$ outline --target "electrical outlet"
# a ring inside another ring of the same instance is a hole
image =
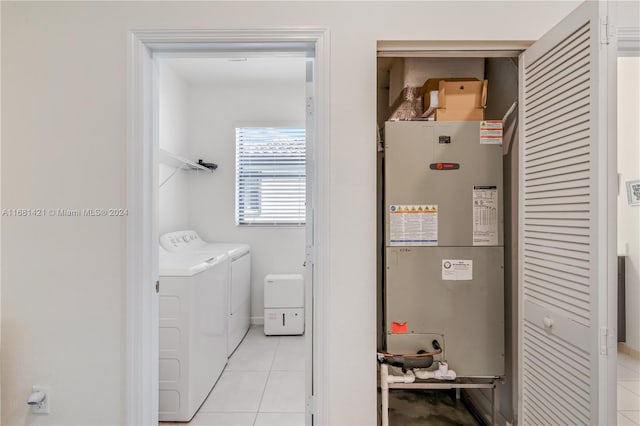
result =
[[[49,386],[33,386],[32,389],[33,392],[41,391],[45,393],[45,399],[39,404],[31,406],[31,413],[36,414],[49,414],[50,412],[51,396],[51,392]]]

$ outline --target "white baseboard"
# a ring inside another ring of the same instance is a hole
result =
[[[640,351],[636,350],[625,343],[619,341],[618,346],[618,351],[627,355],[628,355],[633,358],[640,360]]]
[[[253,325],[264,325],[264,316],[254,316],[250,317],[250,324]]]

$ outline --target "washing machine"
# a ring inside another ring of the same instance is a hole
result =
[[[222,252],[228,253],[229,261],[228,302],[228,324],[227,345],[228,357],[234,352],[248,331],[250,324],[251,254],[249,245],[237,243],[213,243],[205,241],[193,230],[186,230],[163,234],[160,238],[160,245],[169,252],[178,253],[197,253],[214,254]]]
[[[227,361],[227,338],[226,333],[227,301],[229,261],[227,254],[223,252],[214,256],[200,253],[170,253],[160,247],[159,260],[159,421],[189,421],[203,403],[224,369]]]

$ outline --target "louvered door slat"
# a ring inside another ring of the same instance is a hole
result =
[[[589,171],[583,173],[578,173],[572,176],[561,175],[557,179],[550,183],[542,182],[536,182],[534,179],[531,183],[525,182],[525,187],[529,193],[540,196],[542,193],[546,195],[553,193],[553,191],[574,189],[581,189],[580,194],[587,194],[590,187]]]
[[[545,225],[528,224],[527,231],[536,232],[543,232],[554,233],[558,235],[567,235],[582,236],[586,237],[590,239],[589,229],[584,227],[567,229],[560,229],[552,227],[545,228]]]
[[[569,129],[574,131],[589,128],[588,109],[582,108],[581,110],[573,112],[565,116],[562,120],[553,117],[549,117],[549,124],[546,126],[539,126],[533,129],[525,130],[525,135],[533,141],[539,140],[551,136],[551,137],[555,136],[556,132],[561,132]]]
[[[581,179],[589,175],[589,160],[588,156],[582,156],[558,163],[553,162],[541,165],[536,169],[525,172],[525,179],[529,187],[530,186],[556,182],[559,176],[565,177],[568,179]]]
[[[541,164],[538,169],[524,171],[524,176],[526,187],[533,189],[537,186],[552,184],[565,183],[581,180],[588,179],[590,174],[589,171],[589,156],[578,157],[575,163],[559,169],[555,163]],[[562,182],[557,181],[562,178]]]
[[[588,327],[590,321],[589,316],[589,312],[574,304],[565,296],[553,290],[545,291],[544,287],[537,285],[535,290],[531,289],[525,290],[524,295],[526,297],[531,301],[561,310],[567,313],[567,317],[579,324],[587,325]],[[535,280],[528,280],[524,283],[535,283]]]
[[[535,103],[543,102],[557,95],[559,91],[564,92],[565,87],[573,82],[584,82],[588,77],[588,71],[585,72],[585,67],[589,65],[588,50],[585,49],[577,56],[565,59],[568,61],[563,68],[554,69],[551,73],[543,76],[544,77],[539,83],[529,82],[532,84],[539,84],[536,88],[531,91],[531,101]]]
[[[575,164],[581,161],[585,161],[584,156],[589,156],[589,146],[583,139],[572,143],[565,144],[560,142],[561,145],[556,147],[556,149],[544,156],[537,156],[531,159],[526,163],[533,173],[539,169],[545,170],[560,165],[571,164]],[[574,159],[573,163],[564,163],[558,164],[556,163],[569,159]]]
[[[533,108],[529,111],[530,127],[547,121],[550,115],[561,115],[576,105],[582,105],[586,102],[588,102],[588,96],[579,91],[563,90],[564,96],[561,100],[546,98],[541,101],[537,108]],[[585,78],[577,82],[579,87],[588,87],[588,78]]]
[[[524,425],[597,424],[599,420],[598,403],[598,361],[599,289],[599,278],[603,258],[597,244],[600,224],[598,191],[602,184],[598,172],[598,107],[598,67],[602,59],[599,35],[599,2],[586,2],[523,54],[520,61],[521,93],[520,125],[519,276],[520,320],[520,420]]]
[[[583,288],[582,291],[577,283],[571,280],[565,280],[556,276],[545,273],[538,272],[530,268],[525,270],[524,275],[529,279],[538,281],[538,285],[548,288],[552,288],[561,293],[571,298],[586,301],[588,302],[588,289]]]
[[[540,74],[540,70],[544,70],[547,65],[555,63],[555,62],[575,50],[574,48],[567,49],[567,46],[574,46],[577,39],[582,43],[588,43],[589,37],[589,30],[584,25],[574,31],[569,35],[546,52],[545,55],[532,60],[528,65],[528,70],[531,80]]]
[[[554,247],[562,250],[569,251],[582,252],[588,255],[589,251],[589,247],[588,243],[577,243],[569,241],[562,241],[558,239],[540,238],[533,237],[529,236],[525,236],[525,244],[532,246],[548,247],[549,245],[553,245]]]
[[[551,230],[543,231],[539,231],[532,229],[528,229],[524,234],[524,238],[534,238],[547,239],[553,241],[557,241],[574,242],[584,244],[589,244],[589,240],[588,236],[578,235],[566,233],[558,232],[551,232]]]
[[[565,211],[572,212],[588,212],[589,204],[584,202],[557,202],[555,203],[547,201],[548,202],[529,203],[528,201],[526,204],[529,212],[553,212],[557,211],[561,212]]]
[[[532,209],[528,211],[527,215],[524,217],[527,219],[554,219],[565,220],[569,219],[588,220],[590,213],[588,210],[574,209],[570,207],[568,209],[562,210],[559,205],[557,209],[542,209],[536,210]]]
[[[548,392],[549,387],[542,376],[538,376],[527,373],[523,379],[530,381],[531,385],[530,385],[537,393],[535,398],[542,407],[544,407],[541,415],[545,416],[542,425],[568,425],[579,424],[576,419],[568,414],[568,412],[562,402],[555,399]],[[535,365],[535,361],[527,358],[526,362],[530,365]],[[553,423],[548,419],[553,418]],[[558,391],[553,394],[560,394]]]
[[[529,126],[527,127],[527,131],[532,133],[538,129],[547,129],[550,127],[556,127],[565,121],[565,118],[569,116],[581,116],[584,112],[589,110],[589,99],[584,97],[573,100],[575,99],[564,98],[562,102],[548,108],[548,110],[537,114],[531,114],[529,118]],[[550,116],[555,118],[550,119]]]
[[[542,353],[539,357],[552,361],[556,358],[565,358],[566,361],[565,366],[573,378],[570,382],[576,385],[583,385],[589,383],[590,379],[590,373],[588,370],[590,363],[588,355],[586,351],[572,343],[562,340],[555,336],[549,334],[539,326],[529,321],[525,322],[525,331],[535,345],[532,349],[532,353]],[[580,389],[575,392],[579,395],[578,399],[585,399],[588,392],[584,389]],[[558,366],[554,365],[549,368],[554,368]]]
[[[582,197],[586,195],[584,189],[584,185],[575,185],[575,184],[565,188],[561,188],[552,190],[540,191],[530,191],[529,193],[523,194],[526,200],[543,200],[563,198],[569,200],[575,197]]]
[[[568,265],[555,261],[551,261],[529,254],[525,260],[528,267],[532,265],[537,265],[545,269],[570,274],[574,276],[577,281],[579,277],[584,277],[589,280],[589,275],[588,270],[580,267],[576,267]]]
[[[588,263],[569,258],[564,258],[557,256],[553,256],[546,253],[534,251],[535,250],[528,250],[524,260],[527,261],[537,262],[539,264],[547,264],[549,267],[560,270],[576,270],[584,272],[589,270],[587,268]]]
[[[564,144],[571,142],[584,137],[589,138],[590,129],[588,121],[585,121],[581,127],[575,126],[562,130],[558,130],[555,134],[551,134],[543,137],[534,138],[530,137],[528,140],[527,148],[527,156],[530,152],[533,156],[537,153],[544,154],[547,149],[558,149],[565,148]]]
[[[580,271],[573,273],[568,272],[563,269],[562,270],[550,268],[548,265],[541,265],[537,263],[532,259],[524,269],[524,274],[536,274],[554,279],[558,282],[564,282],[568,287],[577,292],[589,295],[589,275],[580,275]]]
[[[547,375],[540,375],[541,382],[545,383],[547,388],[553,388],[560,397],[559,401],[560,407],[567,406],[576,407],[582,409],[588,406],[588,402],[581,398],[572,399],[568,395],[563,393],[564,389],[555,382],[549,379],[549,375],[555,375],[570,384],[576,386],[583,386],[585,382],[581,382],[576,376],[573,376],[574,371],[564,370],[553,364],[553,359],[545,351],[538,348],[538,350],[533,352],[536,358],[529,357],[528,360],[534,364],[536,359],[544,359],[550,365],[549,374]]]
[[[564,229],[568,231],[572,231],[576,228],[588,229],[589,224],[589,220],[573,220],[567,219],[567,220],[544,218],[546,219],[526,218],[525,216],[524,221],[525,225],[542,226],[546,226],[554,228],[560,228]]]
[[[590,380],[588,372],[589,360],[589,354],[574,347],[571,347],[553,336],[549,337],[544,330],[534,324],[526,323],[524,333],[531,346],[524,356],[524,364],[525,374],[523,378],[528,391],[524,396],[526,401],[525,408],[525,424],[542,424],[546,425],[557,424],[589,424],[590,396],[588,391]],[[535,422],[528,418],[527,411],[529,405],[535,413]],[[545,369],[543,375],[540,370],[543,364]]]
[[[574,266],[578,268],[582,268],[587,269],[589,264],[588,254],[581,257],[571,252],[563,253],[559,250],[555,250],[550,247],[533,246],[525,243],[525,248],[530,256],[535,258],[549,261],[558,265]]]
[[[586,364],[583,362],[588,360],[584,353],[579,353],[572,350],[574,348],[564,345],[560,346],[546,347],[544,343],[551,344],[555,343],[542,334],[546,333],[541,328],[528,323],[525,332],[534,344],[528,356],[538,359],[548,365],[549,371],[554,371],[557,375],[562,377],[562,384],[579,387],[574,392],[566,393],[575,395],[574,400],[582,404],[588,401],[587,397],[588,393],[584,391],[584,386],[588,384],[590,380],[589,374],[583,374]],[[554,362],[555,357],[566,357],[565,365],[561,366]],[[557,383],[556,388],[564,389],[563,385]]]
[[[579,99],[584,96],[585,90],[589,89],[589,81],[586,75],[583,79],[574,81],[567,84],[565,88],[565,92],[567,99]],[[556,99],[544,98],[546,99],[540,99],[535,102],[531,102],[530,107],[529,114],[533,116],[538,113],[547,111],[557,105]]]

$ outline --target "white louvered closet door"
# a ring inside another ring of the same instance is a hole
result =
[[[520,158],[519,243],[519,425],[568,425],[615,424],[615,401],[612,414],[608,409],[607,394],[611,385],[608,352],[614,352],[605,336],[608,320],[608,284],[611,274],[609,269],[611,236],[607,235],[610,204],[608,169],[611,155],[608,141],[607,76],[610,61],[607,43],[600,20],[606,6],[588,2],[581,6],[520,56],[520,138],[522,145]]]

